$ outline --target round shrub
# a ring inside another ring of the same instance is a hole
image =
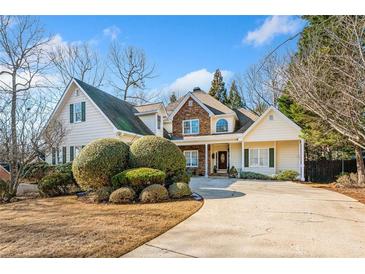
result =
[[[102,187],[98,188],[95,192],[90,193],[89,196],[90,200],[95,203],[99,203],[108,202],[109,200],[109,198],[112,192],[112,188],[108,186],[106,187]]]
[[[53,173],[44,177],[38,184],[38,189],[41,195],[47,197],[51,197],[65,195],[69,194],[73,186],[75,186],[74,181],[70,173],[60,173],[56,172],[58,173]]]
[[[133,142],[133,143],[130,147],[130,157],[131,163],[133,167],[148,167],[158,169],[164,171],[166,175],[166,183],[169,184],[173,183],[177,176],[181,176],[185,171],[186,162],[183,154],[179,148],[174,144],[168,140],[164,138],[155,136],[145,136],[141,138]]]
[[[163,185],[165,181],[166,176],[164,172],[156,169],[150,168],[136,168],[132,169],[126,170],[112,177],[112,184],[114,188],[118,188],[122,186],[131,186],[134,190],[138,192],[149,185],[155,184],[159,184]]]
[[[146,203],[154,203],[166,200],[168,199],[168,193],[167,189],[163,186],[158,184],[154,184],[145,188],[141,193],[139,198],[141,202]]]
[[[109,198],[109,201],[112,203],[119,204],[128,203],[132,202],[135,198],[136,195],[134,190],[132,188],[126,187],[122,187],[112,192]]]
[[[172,198],[180,198],[184,197],[189,196],[193,193],[192,192],[188,184],[182,182],[178,182],[170,185],[168,189],[169,195]]]
[[[97,189],[106,186],[110,186],[112,176],[126,169],[128,165],[129,148],[125,143],[118,139],[114,138],[102,138],[94,141],[84,147],[73,162],[72,167],[73,174],[78,184],[84,189]]]

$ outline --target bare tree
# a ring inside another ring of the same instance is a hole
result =
[[[236,76],[236,81],[241,97],[245,100],[247,107],[258,114],[262,114],[268,106],[277,106],[277,100],[284,90],[286,83],[285,81],[279,72],[286,67],[286,60],[279,58],[277,54],[272,54],[258,63],[253,65],[242,75]]]
[[[9,199],[17,194],[16,193],[23,164],[30,161],[35,158],[35,151],[43,147],[43,138],[38,134],[44,120],[43,113],[41,107],[45,107],[48,105],[38,96],[41,96],[40,88],[44,88],[44,81],[43,74],[48,66],[46,50],[48,44],[51,38],[47,37],[43,29],[36,17],[12,16],[0,16],[0,92],[6,104],[2,105],[0,114],[1,138],[2,144],[6,153],[3,157],[10,165],[10,171],[11,179],[9,183],[8,196]]]
[[[292,56],[292,61],[287,71],[283,69],[283,75],[288,79],[288,91],[291,97],[306,109],[316,114],[326,123],[354,144],[356,154],[358,177],[359,184],[365,185],[365,170],[362,155],[362,150],[365,146],[365,121],[364,117],[365,101],[365,51],[364,47],[365,35],[365,16],[337,16],[332,18],[332,22],[322,28],[321,32],[312,36],[310,46],[303,54]],[[323,44],[323,35],[326,35],[326,44]]]
[[[149,65],[145,54],[143,50],[130,46],[125,48],[119,43],[116,41],[111,44],[109,52],[109,58],[110,62],[109,67],[113,77],[110,82],[112,86],[116,91],[117,95],[121,97],[124,100],[137,100],[148,101],[142,91],[146,88],[146,80],[151,79],[155,77],[154,73],[155,67],[154,65]],[[135,89],[140,92],[131,95],[131,89]]]
[[[74,77],[86,82],[96,87],[101,87],[103,84],[105,73],[105,66],[97,51],[93,50],[89,43],[75,43],[71,44],[61,44],[53,47],[49,53],[49,56],[58,73],[59,77],[55,80],[60,83],[62,90],[67,85],[72,77]]]

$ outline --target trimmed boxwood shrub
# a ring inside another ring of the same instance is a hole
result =
[[[268,180],[272,179],[271,177],[263,174],[252,172],[244,171],[246,172],[241,172],[240,177],[242,179],[253,179],[264,180]]]
[[[229,171],[229,177],[232,178],[237,178],[238,174],[237,169],[233,166],[232,166]]]
[[[154,184],[145,188],[140,194],[139,198],[142,203],[154,203],[163,201],[168,199],[169,198],[167,189],[163,186],[158,184]]]
[[[119,204],[128,203],[132,202],[135,198],[136,194],[134,190],[132,188],[128,187],[122,187],[112,192],[109,198],[109,201],[112,203]]]
[[[98,188],[95,192],[91,193],[91,199],[92,201],[97,203],[108,202],[109,200],[109,198],[113,190],[112,187],[108,186],[104,187],[102,187]]]
[[[73,178],[71,174],[69,173],[62,173],[56,172],[58,173],[53,173],[44,177],[38,184],[38,189],[40,193],[42,196],[51,197],[65,195],[69,194],[73,186],[74,187],[75,186]]]
[[[112,176],[122,171],[128,167],[129,147],[122,141],[116,138],[102,138],[94,141],[84,147],[73,162],[72,169],[74,176],[79,186],[86,190],[89,189],[97,189],[106,186],[110,186]]]
[[[134,190],[138,192],[144,188],[149,185],[155,184],[159,184],[164,185],[166,175],[163,171],[151,168],[147,168],[137,168],[126,170],[112,177],[112,184],[115,189],[124,186],[131,186]]]
[[[185,172],[186,161],[184,156],[180,149],[173,143],[166,139],[161,137],[153,136],[145,136],[141,138],[133,142],[133,143],[130,147],[130,155],[131,165],[134,167],[148,167],[158,169],[163,171],[166,175],[166,181],[167,185],[177,181],[179,176],[182,176]]]
[[[299,174],[297,171],[291,170],[283,170],[285,171],[280,171],[278,174],[273,176],[273,179],[280,180],[288,181],[292,181],[296,180]]]
[[[192,192],[188,184],[182,182],[178,182],[170,185],[168,189],[169,195],[172,198],[179,198],[189,196],[193,193]]]

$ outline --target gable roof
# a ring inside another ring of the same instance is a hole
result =
[[[199,89],[192,92],[188,92],[185,96],[183,96],[173,103],[170,103],[166,108],[167,111],[171,119],[174,116],[190,97],[193,99],[208,112],[210,116],[213,115],[231,114],[235,114],[235,112],[210,95],[203,91]]]
[[[162,103],[158,102],[160,103],[154,103],[142,105],[137,106],[133,107],[139,112],[147,112],[158,111],[160,108]]]
[[[239,123],[238,124],[237,131],[236,129],[235,133],[243,133],[250,128],[250,126],[260,117],[258,116],[252,112],[244,108],[241,108],[239,109],[234,110],[238,118]]]
[[[195,96],[207,107],[216,115],[225,114],[232,114],[233,112],[233,110],[228,107],[207,93],[201,90],[196,90],[191,93]]]
[[[136,111],[133,106],[129,103],[107,93],[78,79],[74,78],[73,79],[91,99],[105,116],[106,116],[115,127],[116,129],[124,131],[138,134],[143,135],[153,135],[152,131],[137,117],[134,114]]]
[[[256,127],[260,122],[262,120],[268,115],[270,111],[273,111],[283,118],[289,125],[295,129],[300,131],[301,129],[301,127],[300,127],[285,115],[273,106],[270,106],[262,115],[258,117],[252,125],[244,131],[242,138],[244,137]]]

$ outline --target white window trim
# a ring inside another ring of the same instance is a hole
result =
[[[258,168],[267,168],[269,167],[270,155],[269,148],[249,148],[249,167]],[[258,165],[251,165],[251,157],[252,153],[250,152],[253,150],[258,150],[258,159],[260,159],[260,154],[261,152],[259,151],[263,150],[267,150],[267,165],[260,165],[260,161],[257,162],[259,162]]]
[[[229,132],[229,125],[228,120],[224,118],[221,118],[217,120],[215,124],[215,132],[218,133],[224,133]],[[217,125],[220,120],[225,120],[227,124],[227,130],[225,131],[218,131],[217,129]]]
[[[78,103],[74,103],[73,106],[74,123],[81,123],[82,121],[82,102],[76,102]],[[79,105],[80,107],[80,119],[79,121],[77,120],[76,119],[76,105]]]
[[[199,164],[199,151],[197,150],[185,150],[183,153],[186,159],[186,152],[189,152],[190,154],[190,159],[192,155],[192,152],[196,152],[197,156],[197,163],[196,167],[194,164],[194,166],[192,165],[188,166],[188,163],[186,163],[186,167],[193,168],[197,168]],[[191,160],[190,162],[192,162]]]
[[[198,119],[189,119],[187,120],[183,120],[182,123],[182,129],[183,135],[198,135],[200,132],[200,120]],[[186,122],[190,122],[190,128],[192,131],[192,121],[198,121],[198,132],[194,133],[190,132],[192,133],[186,133],[185,130],[184,123]]]
[[[158,115],[157,113],[156,118],[157,130],[161,130],[162,126],[162,119],[161,115]]]

